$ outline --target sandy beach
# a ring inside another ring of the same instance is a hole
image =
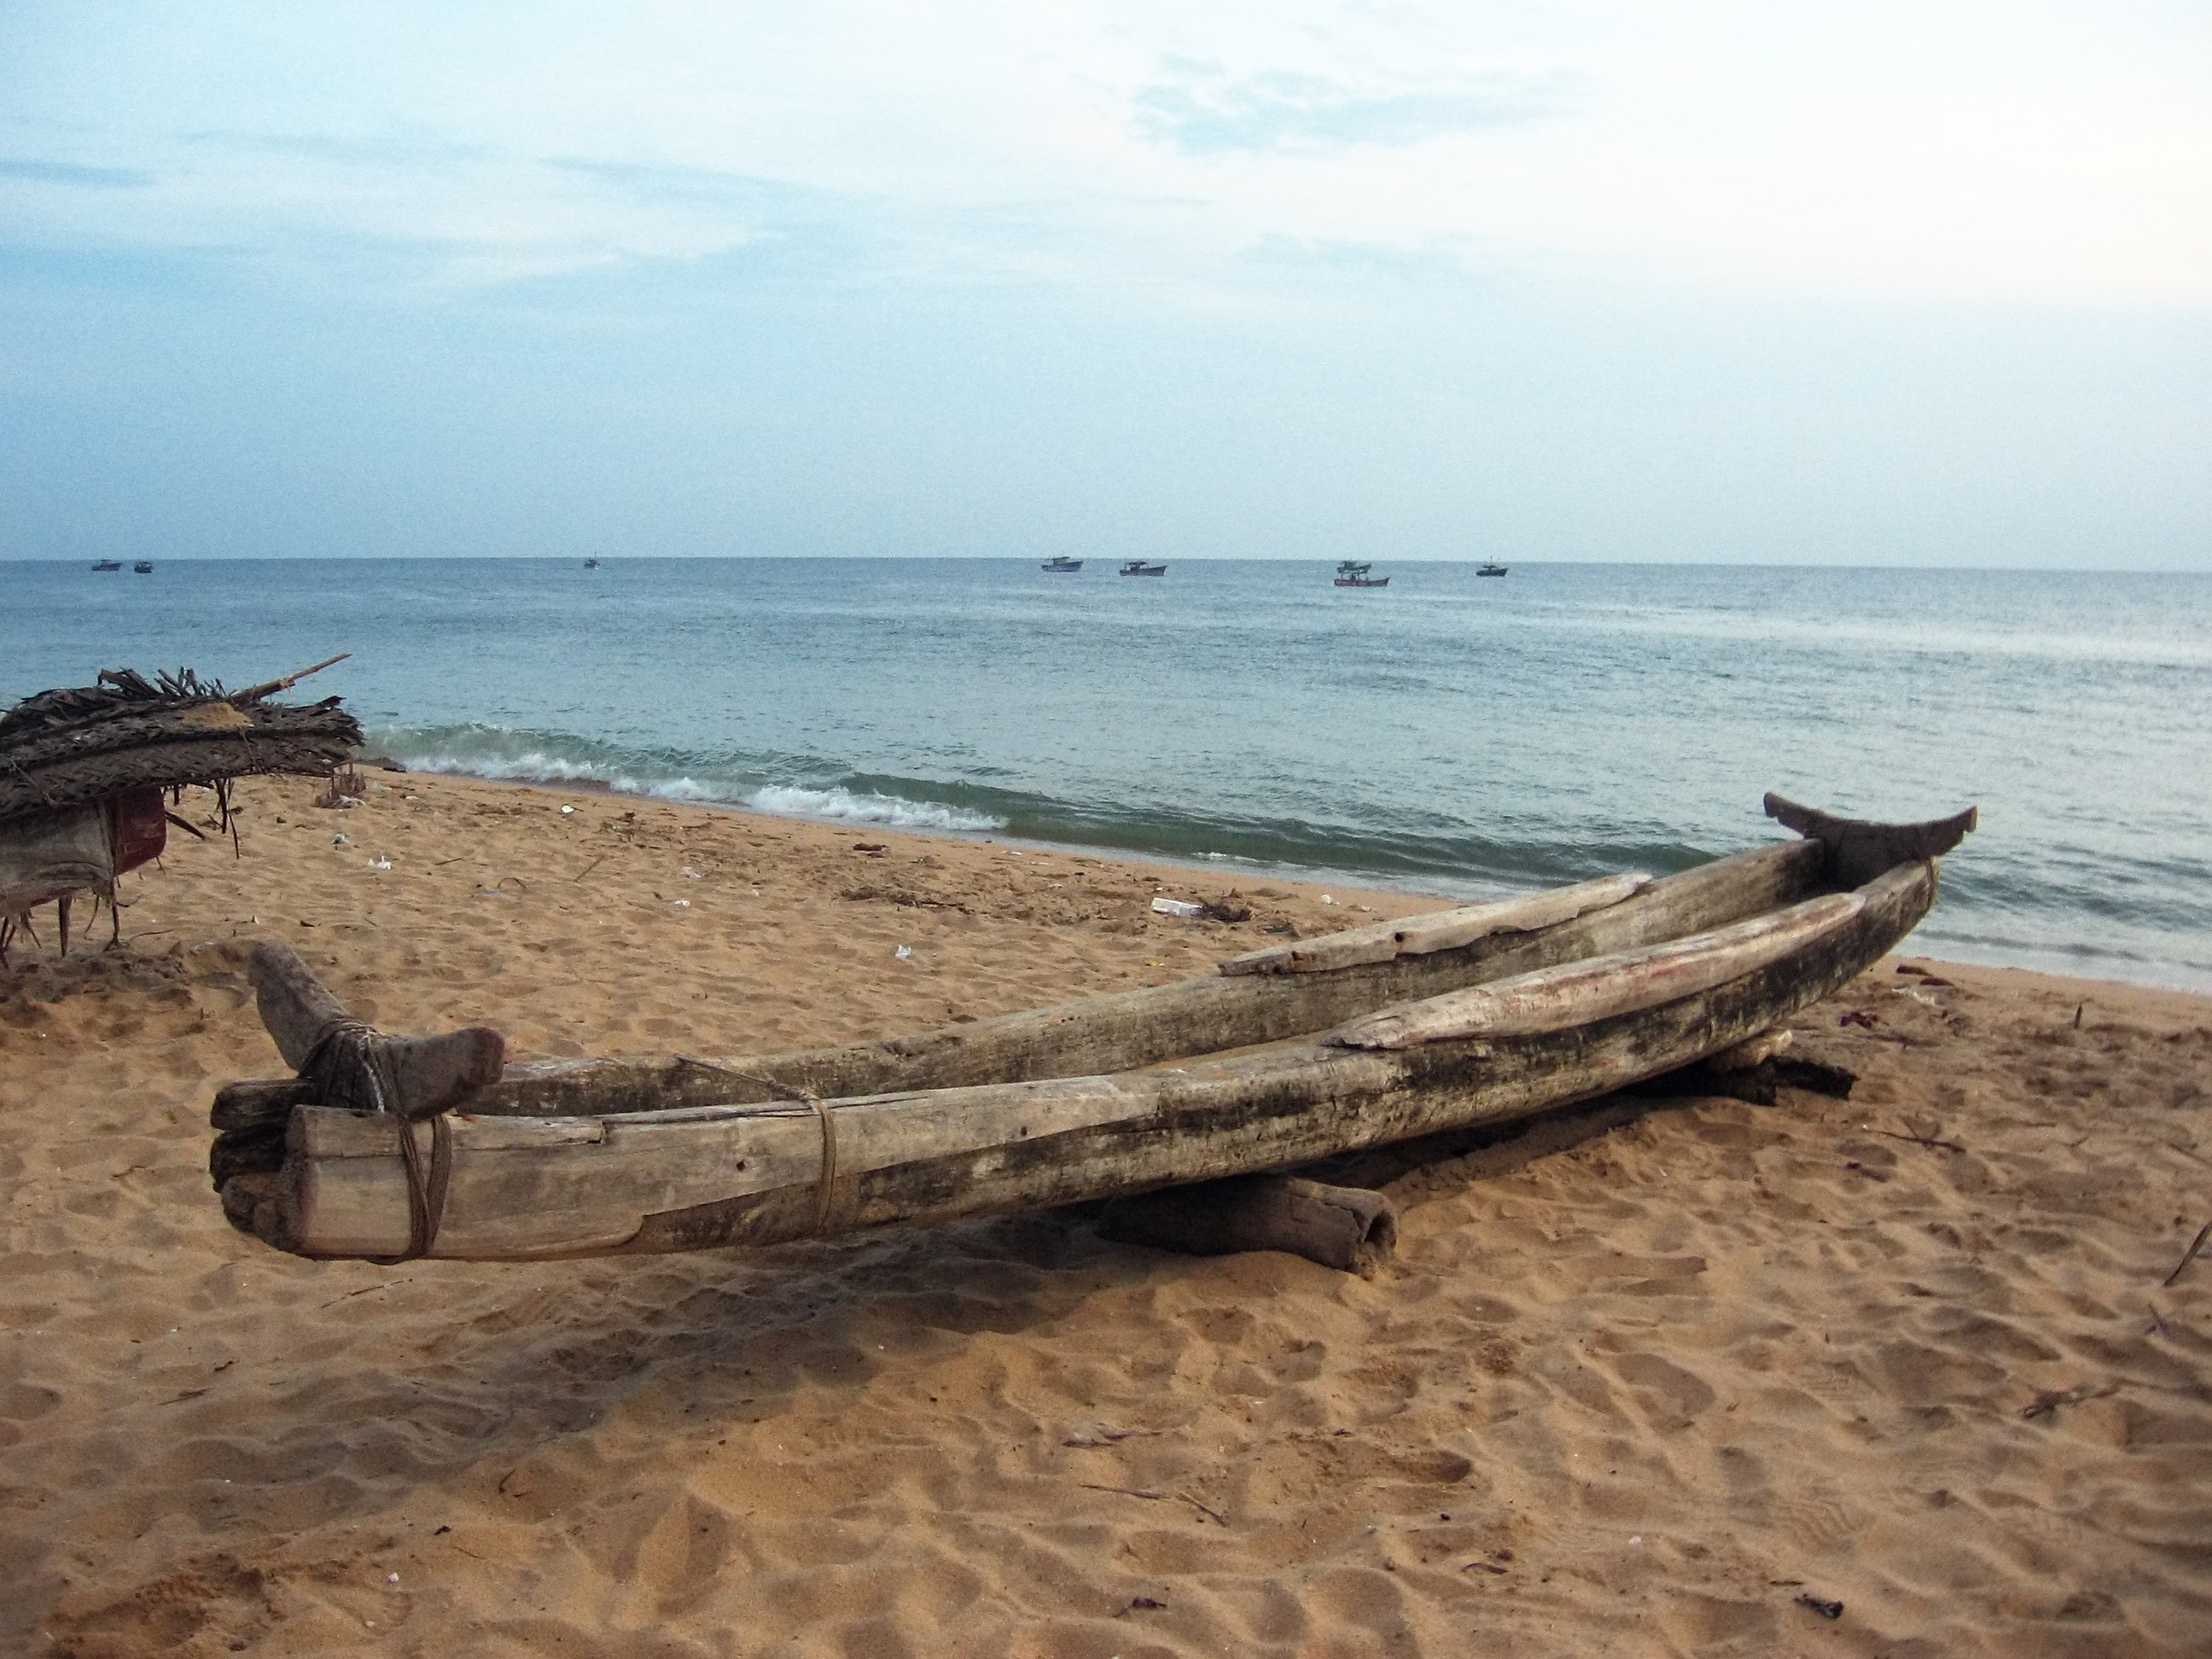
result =
[[[1403,1215],[1396,1259],[1370,1280],[1273,1254],[1198,1260],[1103,1242],[1081,1216],[1044,1214],[774,1249],[546,1264],[311,1263],[231,1231],[205,1176],[208,1104],[222,1081],[282,1073],[242,971],[252,939],[292,944],[358,1013],[396,1031],[495,1024],[519,1057],[788,1048],[890,1034],[1204,973],[1283,921],[1306,933],[1438,907],[1435,899],[1264,881],[1052,849],[788,821],[616,795],[378,773],[360,806],[329,811],[296,779],[245,786],[242,849],[173,834],[161,866],[126,878],[119,951],[104,919],[62,959],[49,927],[0,975],[0,1153],[8,1209],[0,1273],[0,1651],[61,1655],[1005,1655],[1032,1659],[1216,1654],[2194,1655],[2212,1649],[2212,1254],[2173,1272],[2212,1211],[2212,997],[1904,959],[1887,962],[1796,1022],[1798,1050],[1859,1073],[1851,1099],[1607,1098],[1500,1137],[1374,1164]],[[1236,884],[1255,915],[1237,926],[1153,915],[1153,895],[1214,899]]]

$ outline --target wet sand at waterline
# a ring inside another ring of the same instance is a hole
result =
[[[290,942],[357,1012],[395,1030],[495,1024],[518,1056],[785,1049],[917,1029],[1200,973],[1284,921],[1307,934],[1435,902],[1247,879],[1241,926],[1154,915],[1152,896],[1218,897],[1231,878],[1086,855],[410,775],[345,811],[315,809],[307,782],[246,786],[243,857],[174,835],[162,869],[125,878],[125,949],[29,951],[0,975],[0,1153],[8,1208],[0,1273],[0,1651],[68,1654],[783,1655],[1558,1654],[2117,1655],[2203,1653],[2212,1620],[2212,1249],[2165,1285],[2212,1206],[2212,999],[1995,969],[1887,962],[1796,1021],[1798,1051],[1858,1072],[1852,1098],[1607,1100],[1397,1171],[1398,1255],[1370,1281],[1275,1255],[1195,1260],[1102,1242],[1082,1216],[1041,1214],[775,1249],[541,1264],[303,1262],[231,1231],[204,1176],[207,1104],[221,1082],[283,1070],[252,1009],[242,941]]]

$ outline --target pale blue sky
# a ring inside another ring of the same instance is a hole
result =
[[[532,554],[1370,556],[2212,567],[2212,14],[2199,3],[1870,3],[1813,13],[1755,3],[770,6],[38,4],[0,6],[0,556]]]

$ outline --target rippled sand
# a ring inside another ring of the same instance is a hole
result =
[[[1274,1255],[1196,1261],[1102,1243],[1081,1218],[1050,1214],[781,1249],[545,1265],[305,1263],[231,1232],[204,1176],[206,1105],[219,1082],[282,1069],[254,1018],[235,940],[270,933],[295,944],[357,1010],[396,1030],[492,1023],[526,1055],[779,1048],[883,1034],[1203,971],[1280,918],[1310,932],[1422,901],[1269,884],[1237,928],[1152,915],[1152,892],[1213,897],[1226,881],[1037,849],[830,829],[613,798],[395,775],[355,811],[314,810],[306,785],[252,787],[244,847],[187,843],[127,889],[124,951],[19,957],[0,977],[0,1163],[8,1207],[0,1274],[0,1650],[78,1654],[772,1655],[1559,1654],[2201,1654],[2212,1622],[2212,1250],[2162,1287],[2212,1204],[2212,1000],[1976,969],[1878,969],[1800,1021],[1800,1049],[1861,1072],[1853,1099],[1603,1101],[1486,1146],[1439,1146],[1370,1164],[1404,1212],[1397,1261],[1368,1282]]]

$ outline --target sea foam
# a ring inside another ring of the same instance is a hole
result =
[[[505,781],[593,784],[615,793],[685,803],[737,805],[782,816],[933,831],[981,832],[1005,829],[1007,820],[988,813],[874,791],[856,792],[839,785],[810,786],[685,772],[656,775],[609,756],[567,754],[512,732],[478,726],[457,734],[394,732],[378,734],[389,751],[411,771],[481,777]]]

